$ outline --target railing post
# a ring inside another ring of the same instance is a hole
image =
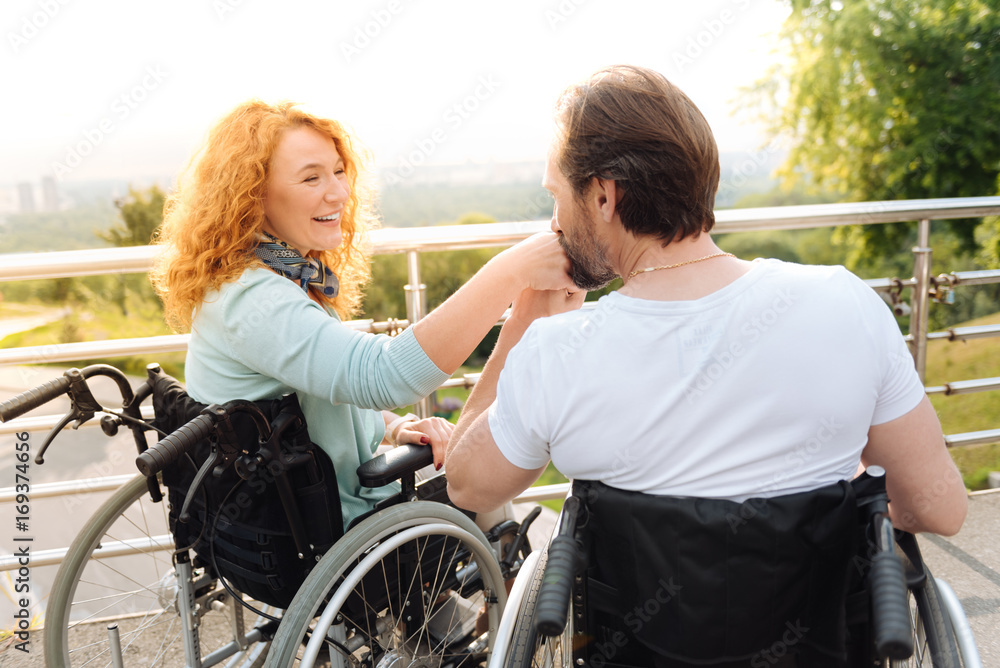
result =
[[[914,257],[914,277],[916,284],[913,288],[911,303],[910,334],[913,345],[912,352],[914,357],[915,367],[922,382],[925,378],[927,347],[929,296],[931,273],[932,250],[930,246],[930,219],[920,219],[918,227],[918,239],[917,244],[912,250]]]
[[[426,285],[421,282],[419,262],[419,251],[407,251],[408,284],[405,285],[407,317],[411,326],[421,319],[426,315]],[[416,414],[423,419],[431,415],[431,402],[429,398],[424,398],[417,402],[415,406]]]

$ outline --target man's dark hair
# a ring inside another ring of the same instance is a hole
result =
[[[617,208],[625,229],[637,235],[653,236],[667,243],[710,231],[714,224],[714,202],[720,175],[717,145],[707,121],[691,100],[659,73],[640,67],[619,65],[600,70],[583,82],[567,89],[557,105],[557,120],[560,132],[557,157],[558,165],[579,197],[585,195],[593,177],[615,181],[623,192]]]

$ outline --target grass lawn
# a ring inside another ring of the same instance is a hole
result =
[[[1000,344],[995,337],[962,342],[934,341],[929,344],[926,380],[928,387],[956,381],[990,377],[1000,377],[1000,354],[996,354]],[[933,394],[930,399],[938,414],[945,434],[953,434],[1000,428],[1000,390],[947,396]],[[989,471],[1000,471],[1000,443],[952,448],[952,455],[962,474],[968,488],[984,489]],[[962,324],[968,326],[1000,324],[1000,312]]]

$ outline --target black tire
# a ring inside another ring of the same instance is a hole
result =
[[[273,668],[315,665],[306,655],[306,641],[319,635],[335,640],[350,653],[349,663],[359,662],[368,665],[470,666],[485,664],[507,595],[494,551],[474,523],[460,511],[440,503],[417,501],[393,506],[374,514],[353,528],[328,551],[303,583],[285,614],[272,643],[266,665]],[[475,629],[482,605],[486,605],[490,630],[480,636]],[[317,639],[322,648],[320,656],[341,651],[336,644]],[[340,621],[331,628],[327,615]],[[420,555],[416,560],[408,558],[413,553]],[[353,577],[349,587],[342,584]]]
[[[889,661],[890,668],[963,668],[962,658],[949,616],[943,604],[933,577],[925,565],[926,580],[922,586],[908,590],[911,625],[914,635],[914,654],[910,659],[903,661]]]
[[[537,600],[548,558],[548,546],[540,554],[532,574],[532,578],[522,599],[514,627],[509,651],[504,663],[505,668],[569,668],[572,664],[572,615],[568,614],[565,628],[562,634],[551,638],[541,637],[535,628],[536,608]]]
[[[179,618],[175,609],[176,586],[171,558],[173,543],[167,530],[167,502],[154,504],[148,496],[146,478],[140,474],[114,493],[85,524],[71,545],[60,567],[46,608],[44,650],[47,665],[68,668],[85,665],[93,667],[113,665],[108,649],[107,624],[112,619],[118,623],[123,651],[128,651],[125,663],[168,667],[185,665]],[[233,610],[244,611],[229,604],[219,611],[207,611],[199,620],[199,644],[204,656],[232,642]],[[267,642],[250,643],[243,653],[234,647],[239,658],[231,657],[234,666],[254,668],[262,662]],[[138,542],[155,546],[130,555],[95,558],[96,549],[122,548]],[[136,656],[139,646],[152,648],[152,656]],[[139,641],[139,636],[154,640]],[[205,582],[206,588],[216,583]]]

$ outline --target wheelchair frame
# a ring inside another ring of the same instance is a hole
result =
[[[901,668],[907,666],[929,666],[935,668],[981,668],[982,664],[966,617],[960,603],[946,582],[934,578],[922,558],[915,535],[893,529],[887,515],[887,506],[874,506],[869,515],[871,550],[866,559],[874,561],[879,553],[899,566],[876,576],[883,580],[899,578],[898,586],[883,584],[870,600],[869,635],[861,640],[870,645],[862,650],[863,658],[849,657],[850,665]],[[527,668],[533,666],[552,668],[570,668],[579,665],[597,665],[574,625],[586,603],[581,590],[585,560],[577,534],[578,500],[570,490],[550,543],[528,557],[513,586],[501,624],[489,668]],[[884,617],[903,620],[905,626],[886,629]],[[611,657],[597,656],[606,663],[611,664]],[[871,582],[866,578],[866,587],[871,591]],[[765,660],[759,665],[773,665]]]
[[[139,405],[150,396],[158,365],[149,365],[150,378],[134,392],[124,375],[114,367],[94,364],[81,370],[69,369],[63,376],[0,404],[0,422],[15,418],[66,393],[72,401],[70,413],[51,432],[35,459],[41,465],[45,450],[66,424],[80,424],[102,413],[101,426],[110,437],[123,425],[133,432],[142,472],[113,494],[83,527],[69,549],[48,599],[44,645],[47,666],[66,668],[83,664],[121,666],[137,633],[160,633],[163,639],[151,665],[197,668],[219,665],[248,668],[291,665],[310,666],[325,645],[335,665],[375,664],[457,653],[462,661],[483,662],[488,656],[506,599],[505,577],[513,574],[509,560],[500,568],[498,535],[485,536],[465,514],[440,502],[418,500],[421,489],[414,484],[414,471],[431,463],[430,449],[405,445],[359,468],[361,483],[373,487],[401,480],[402,492],[382,502],[382,509],[361,519],[320,558],[278,622],[274,607],[261,606],[247,624],[244,595],[229,589],[209,567],[195,567],[187,547],[178,550],[170,531],[157,472],[216,429],[208,410],[149,448],[144,434],[153,427],[141,417]],[[335,589],[342,576],[373,593],[372,578],[353,566],[359,562],[364,569],[388,563],[407,575],[398,591],[383,590],[384,608],[373,611],[374,602]],[[114,380],[123,396],[122,410],[104,408],[91,394],[86,379],[100,374]],[[486,607],[490,627],[484,635],[474,630],[481,604]],[[138,548],[145,563],[123,565]],[[345,623],[360,604],[363,620]],[[378,628],[364,628],[368,617],[375,619]],[[77,620],[78,607],[90,618]],[[313,618],[322,606],[324,613],[315,624]]]

